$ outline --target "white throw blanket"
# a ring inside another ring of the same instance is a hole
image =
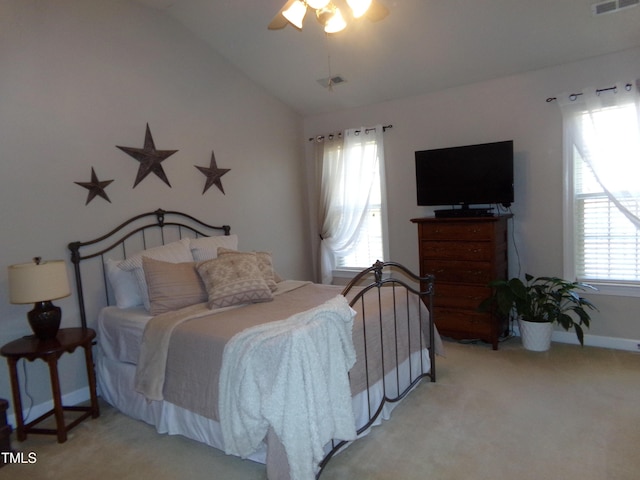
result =
[[[348,374],[356,359],[352,338],[353,318],[355,314],[344,297],[340,295],[319,306],[286,319],[250,328],[234,336],[226,345],[220,377],[219,413],[226,453],[246,457],[258,448],[271,427],[282,443],[287,454],[291,480],[314,480],[319,463],[324,455],[323,446],[332,439],[351,440],[356,438],[355,422],[352,406]]]

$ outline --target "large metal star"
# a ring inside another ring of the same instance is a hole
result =
[[[171,186],[165,173],[160,163],[179,150],[156,150],[154,142],[148,125],[147,123],[144,145],[144,149],[118,146],[117,147],[140,162],[140,163],[133,189],[150,173],[153,173],[163,181],[170,187]]]
[[[215,156],[213,150],[209,167],[194,166],[199,170],[207,177],[207,179],[204,187],[203,194],[214,184],[225,194],[221,181],[221,177],[225,174],[231,170],[229,169],[222,169],[217,167]]]
[[[89,203],[97,196],[99,196],[111,203],[109,198],[105,191],[106,187],[113,182],[113,180],[99,181],[93,167],[91,169],[91,182],[73,182],[75,183],[89,190],[89,191],[85,205]]]

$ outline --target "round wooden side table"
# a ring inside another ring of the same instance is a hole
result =
[[[28,433],[47,434],[56,435],[59,443],[65,442],[67,438],[67,432],[88,417],[97,418],[99,414],[99,408],[96,391],[96,383],[92,353],[92,342],[96,335],[94,329],[84,328],[64,328],[59,330],[56,338],[48,340],[40,340],[34,336],[27,336],[8,343],[0,349],[0,354],[6,357],[8,361],[16,422],[16,439],[22,441],[26,439]],[[40,359],[47,363],[49,368],[54,408],[25,425],[23,417],[20,388],[17,370],[17,361],[22,358],[30,361]],[[90,396],[90,406],[63,406],[62,403],[58,372],[58,359],[65,353],[72,353],[78,346],[84,349]],[[36,428],[36,425],[52,415],[55,416],[56,428]],[[65,426],[64,416],[64,410],[85,412]]]

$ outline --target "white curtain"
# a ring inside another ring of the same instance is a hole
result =
[[[565,148],[571,149],[572,156],[577,155],[588,164],[596,179],[608,197],[627,218],[640,228],[640,218],[631,210],[630,206],[635,206],[640,199],[640,96],[637,86],[620,84],[614,89],[607,89],[599,92],[594,89],[585,89],[582,95],[562,95],[557,97],[562,110],[564,126]]]
[[[318,167],[317,176],[320,180],[319,190],[318,213],[320,239],[320,270],[322,283],[332,283],[332,273],[336,266],[336,256],[350,255],[357,243],[361,226],[365,218],[371,196],[371,191],[376,169],[380,171],[383,160],[383,127],[379,125],[374,128],[363,128],[345,130],[341,135],[317,144],[316,158]]]

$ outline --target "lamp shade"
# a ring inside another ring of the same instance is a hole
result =
[[[345,29],[347,25],[345,20],[340,11],[339,8],[335,8],[332,15],[328,16],[325,26],[324,31],[327,33],[336,33],[341,31]]]
[[[10,302],[14,304],[24,304],[40,302],[52,300],[64,297],[70,295],[70,290],[65,262],[61,260],[56,260],[37,263],[33,262],[14,265],[9,266],[8,270],[9,274]]]
[[[365,14],[369,8],[371,4],[371,0],[347,0],[348,4],[352,10],[353,18],[359,18]]]
[[[282,12],[282,15],[293,25],[299,29],[302,29],[303,21],[307,11],[307,7],[305,3],[299,0],[296,0],[290,7]]]

